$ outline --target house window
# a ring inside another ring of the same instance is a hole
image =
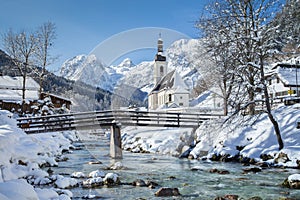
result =
[[[183,106],[183,103],[179,103],[179,106]]]
[[[280,80],[277,76],[277,83],[280,83]]]
[[[172,102],[172,94],[169,94],[168,97],[168,101],[171,102]]]

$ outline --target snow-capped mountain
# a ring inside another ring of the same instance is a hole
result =
[[[145,92],[149,92],[153,86],[153,61],[143,62],[136,65],[128,58],[124,59],[118,66],[106,66],[99,61],[94,55],[79,55],[65,62],[60,69],[59,75],[69,79],[77,81],[79,80],[88,84],[99,87],[106,90],[112,91],[115,86],[124,84],[138,88]],[[199,40],[195,39],[180,39],[182,40],[175,41],[169,48],[164,51],[168,62],[168,72],[176,68],[178,73],[183,77],[187,85],[192,88],[194,82],[198,80],[200,76],[199,70],[195,70],[199,64],[200,59],[201,47]]]
[[[96,56],[92,55],[79,55],[77,56],[64,62],[60,70],[59,75],[60,76],[64,77],[70,80],[79,81],[81,81],[85,83],[94,86],[96,86],[110,91],[114,88],[111,84],[112,81],[110,75],[107,70],[107,67],[96,58]]]

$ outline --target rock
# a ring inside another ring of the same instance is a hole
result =
[[[300,170],[300,160],[296,160],[298,170],[299,168]]]
[[[261,154],[260,157],[263,161],[268,161],[266,160],[274,159],[274,157],[270,155],[266,154]]]
[[[27,166],[27,163],[21,160],[19,160],[18,162],[18,166],[19,165]]]
[[[97,170],[90,172],[88,177],[90,178],[103,177],[101,178],[105,177],[105,172],[104,172],[100,170]]]
[[[217,173],[222,175],[229,174],[231,173],[227,170],[219,170],[215,168],[211,169],[208,171],[211,173]]]
[[[256,165],[262,168],[270,168],[270,164],[266,162],[258,162],[254,165]]]
[[[179,192],[178,188],[160,188],[156,193],[155,191],[155,196],[159,197],[163,197],[176,196],[180,196],[181,194]]]
[[[282,186],[287,187],[293,189],[300,189],[300,174],[292,174],[294,175],[290,175],[282,184]]]
[[[146,183],[147,186],[152,189],[157,188],[155,187],[159,186],[159,184],[155,182],[147,180]]]
[[[219,171],[215,168],[211,169],[208,171],[211,173],[217,173]]]
[[[104,177],[103,181],[105,185],[116,185],[120,184],[120,180],[118,175],[113,173],[109,173]]]
[[[88,162],[89,165],[102,164],[102,162],[100,161],[92,161]]]
[[[246,147],[244,146],[236,146],[236,150],[241,151]]]
[[[49,167],[47,171],[46,171],[49,175],[49,176],[53,175],[53,173],[54,171]]]
[[[281,163],[285,163],[291,160],[288,158],[288,155],[282,152],[280,152],[276,158],[275,157],[274,161],[276,164]]]
[[[55,186],[55,187],[63,189],[67,189],[72,188],[78,186],[78,181],[76,179],[72,178],[63,177],[59,176],[57,180],[56,180],[54,184]]]
[[[140,179],[135,180],[132,184],[133,186],[146,187],[147,185],[144,180]]]
[[[243,169],[244,173],[248,173],[252,172],[253,173],[257,173],[262,171],[261,168],[255,167],[251,167],[253,168],[245,168]]]
[[[96,178],[91,178],[86,180],[82,182],[82,187],[87,188],[92,188],[96,187],[101,186],[104,184],[103,179],[100,177],[94,177]]]
[[[234,195],[228,194],[230,195],[226,195],[223,197],[217,197],[213,200],[238,200],[239,198],[239,196],[238,195]]]
[[[109,167],[109,170],[119,170],[126,169],[126,167],[121,163],[123,162],[117,162],[113,164]]]
[[[219,155],[213,154],[210,159],[210,160],[215,161],[220,161],[221,156]]]
[[[255,196],[256,197],[252,197],[247,200],[263,200],[261,197]]]
[[[85,174],[82,172],[75,172],[71,174],[71,177],[74,178],[85,178]]]
[[[218,173],[219,174],[223,175],[228,174],[229,174],[231,173],[227,170],[219,170]]]
[[[184,146],[181,151],[181,153],[179,157],[180,158],[188,158],[190,153],[191,152],[193,148],[192,148],[188,146]]]

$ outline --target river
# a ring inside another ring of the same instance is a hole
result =
[[[60,162],[58,167],[53,168],[55,174],[63,174],[66,176],[71,173],[80,171],[87,174],[92,171],[99,169],[107,172],[113,172],[118,174],[122,183],[130,183],[137,179],[147,180],[151,180],[164,187],[177,187],[182,196],[178,197],[162,198],[165,199],[213,199],[218,196],[223,196],[229,194],[234,194],[243,199],[248,199],[255,196],[259,196],[263,199],[280,199],[280,197],[284,197],[300,199],[300,190],[294,190],[280,187],[280,185],[289,175],[300,172],[296,169],[287,169],[273,168],[265,169],[258,173],[252,173],[244,174],[242,169],[250,167],[245,167],[238,163],[225,163],[183,159],[179,159],[171,156],[155,154],[140,154],[127,152],[123,152],[123,160],[113,160],[109,156],[109,141],[107,137],[103,135],[86,134],[80,136],[81,140],[73,144],[74,146],[83,147],[79,150],[75,150],[71,153],[65,155],[70,159],[65,162]],[[96,189],[84,189],[80,187],[70,189],[73,194],[73,199],[80,199],[84,196],[91,195],[96,195],[100,199],[162,199],[154,195],[158,188],[152,189],[145,187],[137,187],[125,184],[108,188],[104,186]],[[116,161],[120,161],[128,169],[120,170],[104,170]],[[221,170],[228,170],[229,174],[210,173],[210,170],[215,168]],[[101,161],[103,164],[88,164],[92,161]]]

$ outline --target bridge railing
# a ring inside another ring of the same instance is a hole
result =
[[[121,126],[144,126],[167,127],[196,127],[200,125],[203,121],[211,119],[220,117],[220,115],[213,115],[193,113],[185,113],[163,112],[130,111],[124,110],[110,110],[104,111],[85,112],[53,115],[21,118],[17,119],[18,121],[18,126],[24,129],[28,133],[51,132],[55,131],[70,130],[77,130],[96,129],[105,128],[116,125]]]

